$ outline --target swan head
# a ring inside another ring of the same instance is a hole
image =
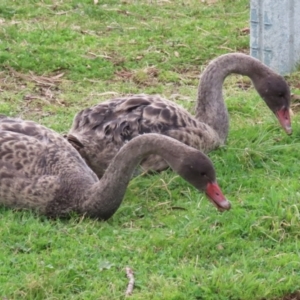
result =
[[[292,133],[290,113],[290,105],[291,99],[290,90],[288,85],[286,81],[280,75],[274,74],[276,75],[267,76],[266,78],[258,80],[254,84],[258,92],[272,112],[273,112],[286,133],[290,135]]]
[[[178,168],[177,172],[187,181],[195,187],[200,191],[205,193],[208,198],[216,208],[220,211],[229,210],[231,206],[230,202],[226,199],[221,190],[217,182],[216,177],[215,170],[211,161],[208,157],[201,152],[194,150],[186,155]]]

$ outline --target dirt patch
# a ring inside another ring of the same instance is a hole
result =
[[[278,298],[274,298],[270,299],[264,298],[260,300],[300,300],[300,291],[296,291],[296,292],[291,293]]]
[[[287,295],[282,298],[282,300],[300,300],[300,291],[296,291],[298,292],[295,292],[291,294]]]

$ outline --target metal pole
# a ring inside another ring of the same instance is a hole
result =
[[[283,75],[290,73],[298,67],[300,62],[300,0],[250,0],[250,55],[259,59],[274,70]]]

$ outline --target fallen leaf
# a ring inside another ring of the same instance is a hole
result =
[[[248,27],[246,27],[240,30],[240,32],[244,34],[249,34],[250,32],[250,28]]]
[[[107,270],[114,266],[114,264],[107,261],[103,261],[99,263],[99,267],[100,271],[102,271],[106,269]]]

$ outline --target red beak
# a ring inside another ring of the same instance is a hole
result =
[[[288,135],[290,135],[292,132],[290,116],[289,109],[283,108],[276,112],[276,115],[281,125]]]
[[[211,182],[213,183],[208,183],[206,189],[206,194],[210,200],[217,208],[217,209],[221,211],[228,210],[231,208],[231,204],[230,203],[224,196],[220,188],[216,182]]]

